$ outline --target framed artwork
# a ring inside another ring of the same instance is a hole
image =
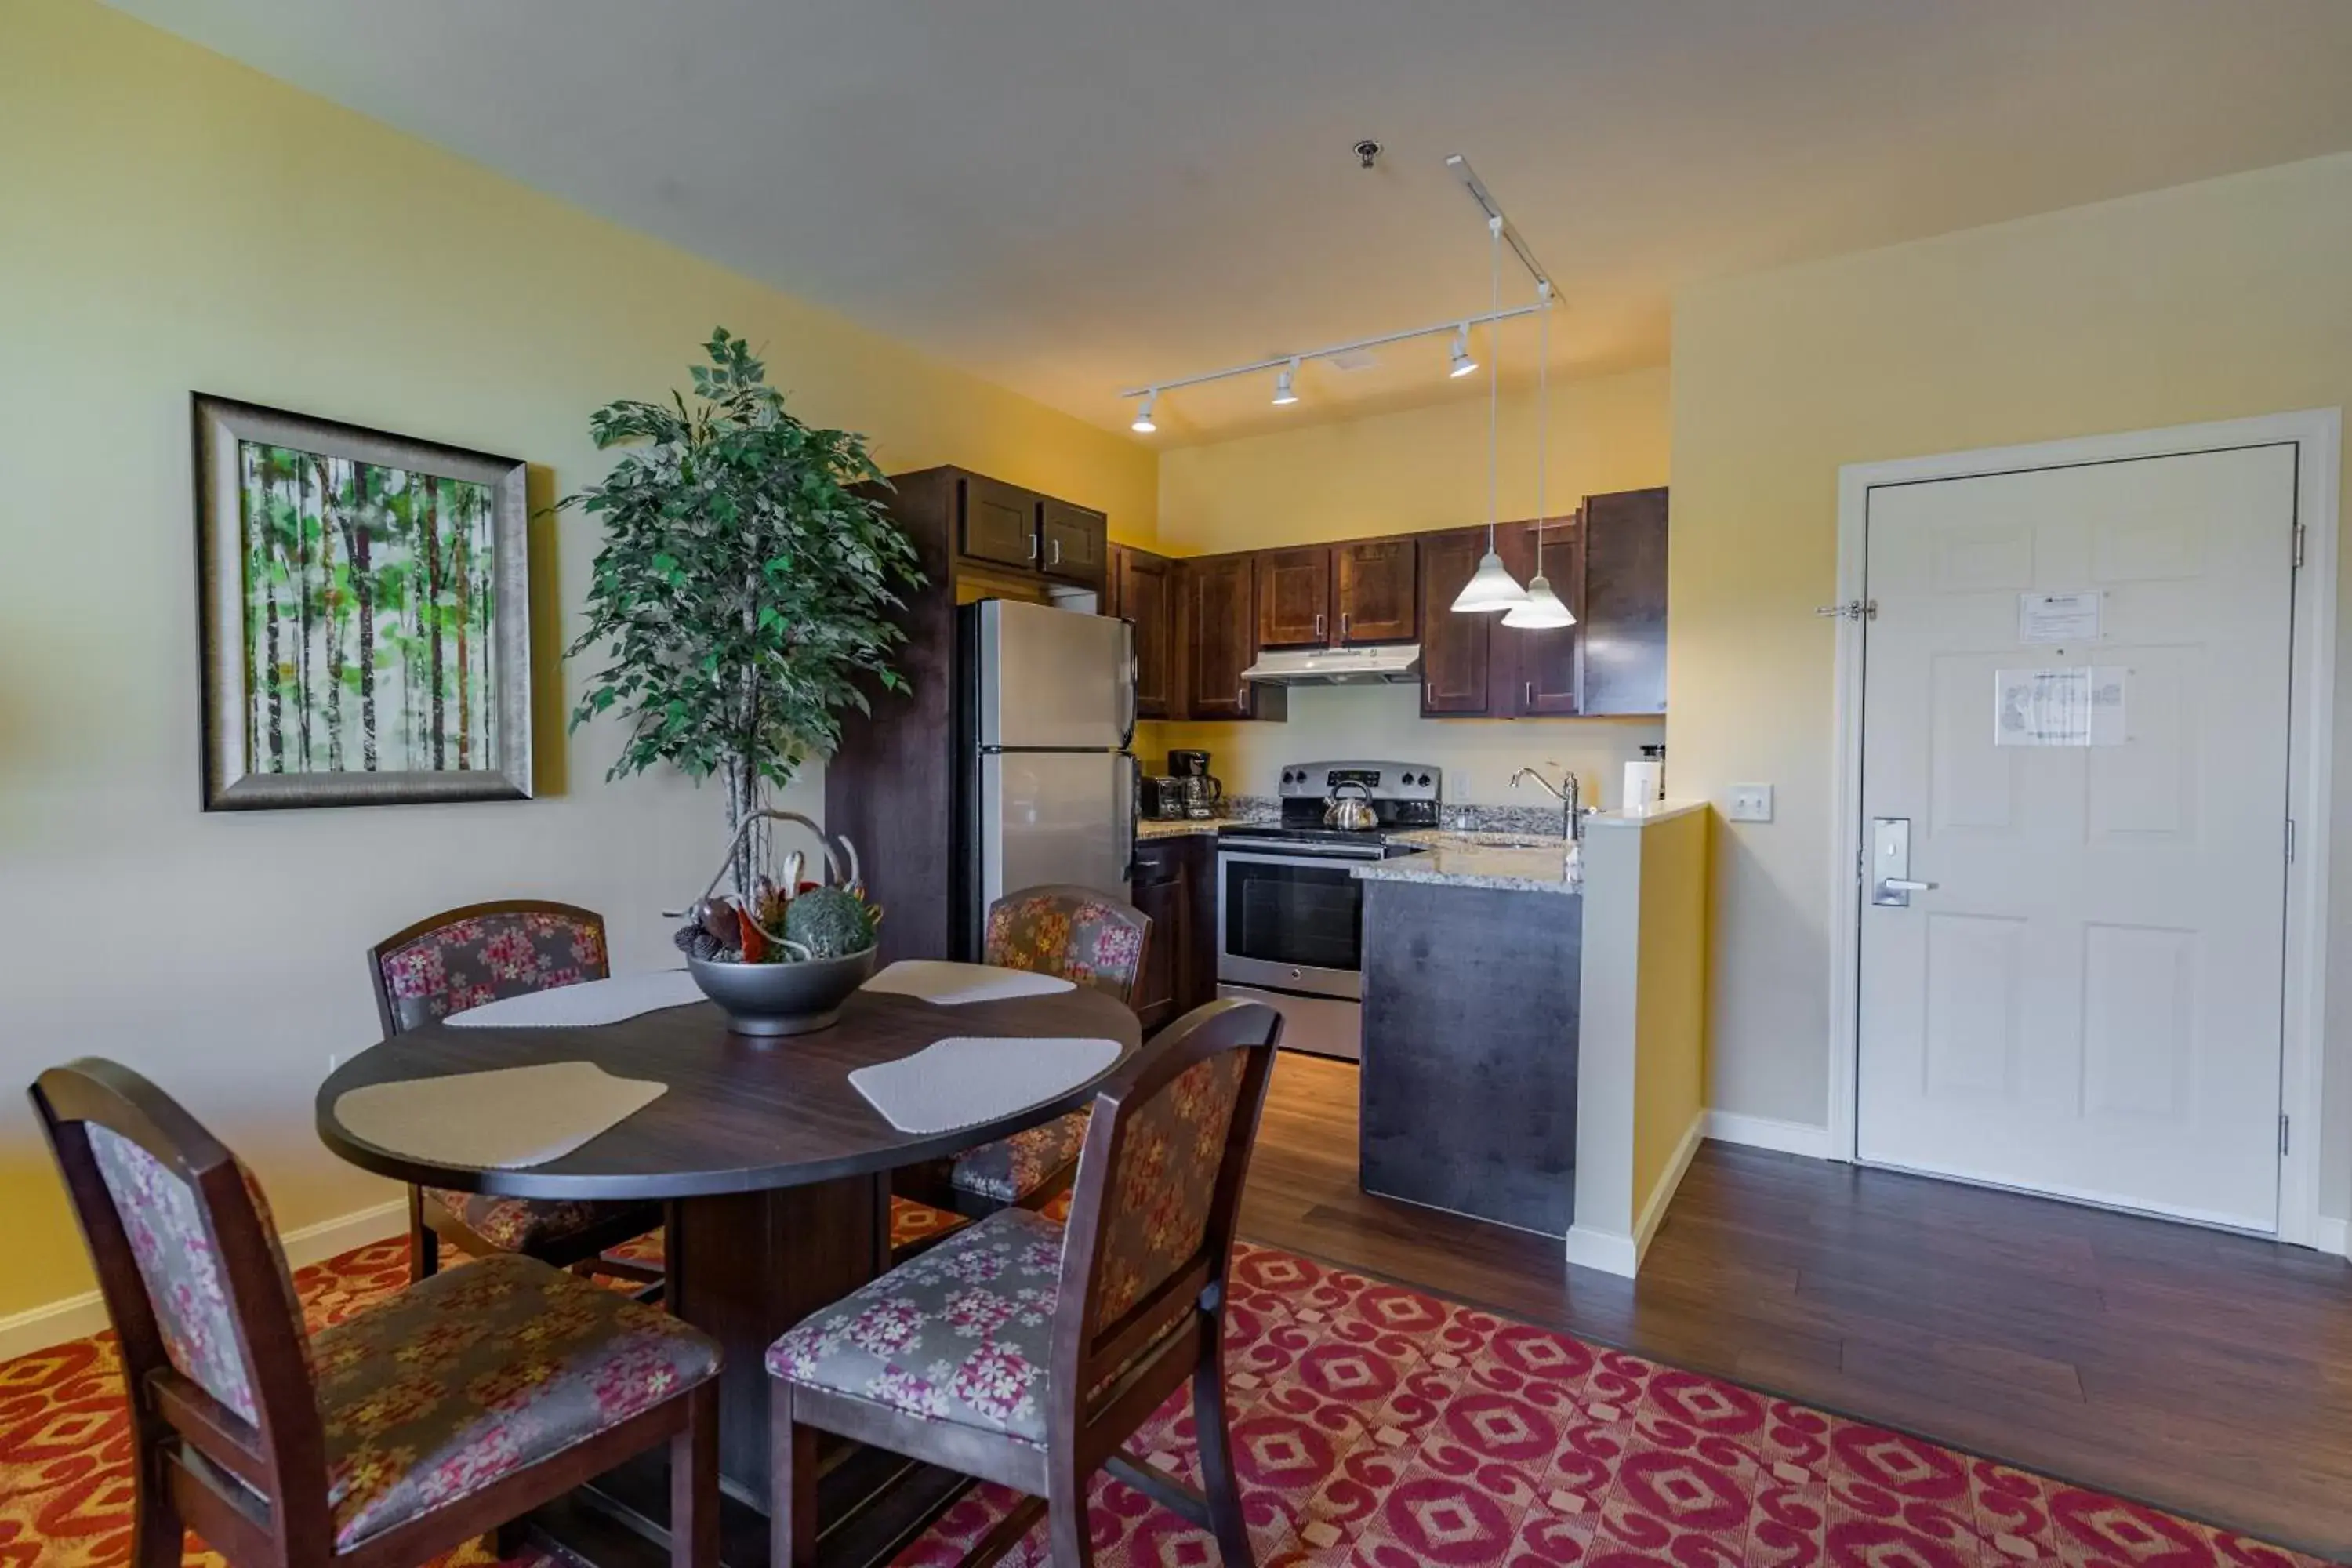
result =
[[[203,805],[209,810],[527,798],[532,794],[526,483],[524,462],[199,394],[193,396],[202,659]]]

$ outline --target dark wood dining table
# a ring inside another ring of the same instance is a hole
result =
[[[1034,1127],[1087,1102],[1093,1083],[996,1121],[929,1136],[898,1131],[847,1081],[853,1068],[907,1057],[940,1039],[958,1036],[1095,1037],[1118,1041],[1122,1062],[1140,1045],[1138,1019],[1117,997],[1084,986],[1066,993],[949,1006],[896,994],[857,992],[831,1029],[763,1040],[730,1033],[724,1015],[708,1002],[667,1008],[602,1026],[461,1027],[436,1021],[358,1053],[326,1079],[316,1099],[317,1130],[329,1149],[358,1166],[408,1184],[520,1197],[663,1202],[667,1206],[665,1304],[721,1343],[720,1468],[725,1495],[724,1562],[764,1568],[770,1446],[764,1350],[781,1332],[888,1268],[890,1173]],[[570,1153],[530,1168],[493,1170],[433,1163],[369,1143],[344,1129],[335,1112],[341,1095],[366,1085],[581,1059],[619,1076],[663,1082],[666,1094]],[[960,1479],[867,1449],[837,1454],[820,1489],[824,1559],[846,1563],[885,1560],[962,1489]],[[530,1523],[569,1552],[599,1564],[646,1560],[666,1532],[667,1485],[658,1460],[614,1473]]]

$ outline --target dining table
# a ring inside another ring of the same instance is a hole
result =
[[[725,1353],[719,1389],[723,1563],[766,1568],[770,1436],[764,1351],[783,1331],[888,1269],[891,1172],[952,1155],[1069,1112],[1140,1046],[1138,1018],[1117,996],[1082,985],[1072,990],[950,1005],[870,989],[854,994],[831,1028],[766,1039],[732,1033],[718,1006],[698,1000],[597,1026],[463,1027],[442,1019],[399,1033],[353,1056],[328,1077],[316,1097],[317,1131],[331,1151],[361,1168],[410,1184],[526,1198],[662,1203],[666,1216],[664,1306],[717,1340]],[[565,1154],[518,1169],[437,1163],[367,1142],[343,1124],[337,1102],[362,1087],[512,1068],[586,1061],[617,1077],[660,1082],[660,1097]],[[944,1132],[911,1133],[892,1125],[848,1079],[852,1070],[904,1058],[950,1037],[1110,1039],[1119,1054],[1083,1085],[995,1119]],[[872,1449],[846,1446],[829,1456],[819,1490],[822,1559],[829,1564],[886,1562],[961,1493],[964,1479]],[[573,1556],[600,1565],[656,1561],[667,1538],[667,1456],[656,1454],[607,1476],[528,1521],[528,1527]]]

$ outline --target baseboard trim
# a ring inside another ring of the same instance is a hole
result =
[[[1664,1171],[1636,1219],[1633,1232],[1637,1268],[1667,1214],[1668,1208],[1705,1137],[1708,1114],[1703,1110],[1694,1116]]]
[[[1631,1235],[1604,1231],[1582,1226],[1572,1226],[1566,1237],[1566,1258],[1570,1264],[1630,1279],[1636,1277],[1641,1253]]]
[[[1828,1128],[1717,1110],[1706,1111],[1706,1139],[1822,1160],[1837,1158],[1831,1149],[1831,1136]]]
[[[2333,1255],[2352,1257],[2352,1220],[2322,1215],[2317,1218],[2314,1239],[2315,1249]]]
[[[101,1296],[93,1290],[0,1318],[0,1363],[109,1328]],[[286,1232],[280,1239],[290,1267],[299,1268],[324,1260],[363,1245],[404,1233],[407,1225],[405,1199],[398,1199]]]

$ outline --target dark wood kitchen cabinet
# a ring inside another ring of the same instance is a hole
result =
[[[1418,633],[1422,619],[1417,597],[1420,542],[1409,538],[1346,542],[1332,548],[1334,590],[1337,606],[1336,642],[1356,644],[1412,641]]]
[[[1476,717],[1487,714],[1491,704],[1490,654],[1495,617],[1482,615],[1454,615],[1449,606],[1472,576],[1486,547],[1486,530],[1476,528],[1424,535],[1420,542],[1419,587],[1422,658],[1421,713],[1428,717]]]
[[[1180,700],[1181,622],[1177,595],[1177,563],[1150,552],[1126,545],[1110,546],[1104,613],[1127,617],[1134,626],[1136,715],[1139,719],[1165,720],[1183,717]]]
[[[1139,842],[1136,848],[1130,901],[1152,921],[1137,1010],[1147,1035],[1215,996],[1214,837],[1207,834],[1182,834]]]
[[[1489,712],[1496,717],[1562,717],[1582,713],[1580,678],[1584,616],[1580,518],[1574,515],[1547,521],[1540,529],[1540,556],[1536,522],[1512,523],[1497,531],[1497,549],[1514,577],[1526,584],[1542,569],[1554,592],[1579,618],[1577,624],[1557,628],[1510,627],[1496,615],[1491,674],[1494,689]]]
[[[1038,504],[1039,568],[1050,576],[1084,584],[1102,584],[1107,572],[1108,545],[1105,513],[1049,498],[1042,498]]]
[[[1655,715],[1666,709],[1666,654],[1668,489],[1662,487],[1586,498],[1580,543],[1582,602],[1574,606],[1581,618],[1580,712],[1595,715]]]
[[[1322,647],[1330,641],[1332,552],[1326,546],[1312,546],[1261,552],[1255,558],[1255,584],[1257,644],[1262,647]]]
[[[1257,559],[1250,553],[1194,557],[1184,562],[1180,575],[1185,655],[1184,709],[1190,720],[1286,719],[1286,688],[1245,682],[1242,673],[1255,661],[1258,647],[1255,590]]]
[[[959,552],[962,556],[998,564],[1032,567],[1036,561],[1035,509],[1039,499],[1028,491],[977,475],[966,475],[960,478],[961,505]]]

